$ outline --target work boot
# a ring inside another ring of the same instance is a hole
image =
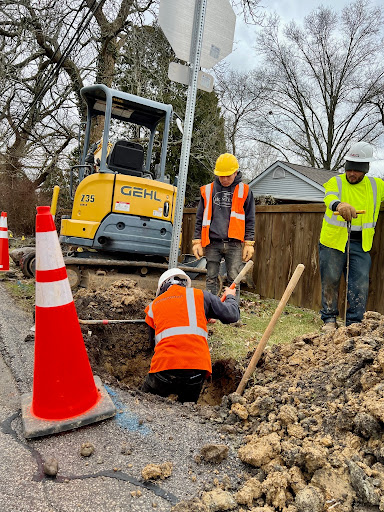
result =
[[[326,324],[325,322],[321,329],[323,333],[329,333],[337,329],[337,323],[335,322],[327,322]]]

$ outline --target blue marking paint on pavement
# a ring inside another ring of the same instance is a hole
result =
[[[116,423],[122,428],[129,431],[134,432],[138,432],[143,435],[147,435],[151,433],[151,430],[145,425],[139,423],[139,417],[131,411],[129,409],[118,397],[117,393],[111,389],[111,388],[104,384],[104,387],[107,391],[116,407],[117,411],[115,418]]]

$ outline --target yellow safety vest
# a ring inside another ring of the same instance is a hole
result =
[[[362,247],[365,252],[369,251],[372,247],[373,239],[381,204],[384,199],[384,183],[381,179],[372,177],[364,176],[363,180],[359,183],[351,185],[347,180],[345,174],[332,178],[324,184],[325,192],[324,201],[327,207],[324,215],[320,237],[320,243],[328,247],[336,249],[342,252],[345,252],[348,236],[347,227],[347,223],[340,215],[336,216],[332,210],[332,205],[337,201],[345,202],[351,205],[357,210],[365,210],[365,214],[359,214],[356,219],[352,219],[351,226],[351,231],[362,231]]]

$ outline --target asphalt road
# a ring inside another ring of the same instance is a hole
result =
[[[119,412],[114,418],[64,433],[28,440],[24,438],[20,408],[20,395],[32,391],[34,339],[30,331],[33,321],[31,317],[17,308],[0,282],[0,511],[5,512],[67,512],[170,511],[175,503],[198,496],[204,489],[212,488],[214,479],[222,480],[228,477],[235,486],[244,468],[236,456],[236,444],[240,439],[232,443],[228,459],[217,465],[196,462],[195,458],[203,445],[210,443],[226,443],[226,439],[219,432],[215,423],[196,406],[180,404],[146,395],[134,390],[128,391],[106,387]],[[141,476],[142,469],[149,463],[159,464],[172,461],[173,468],[170,478],[146,483]],[[60,467],[56,477],[46,477],[43,471],[43,461],[50,457],[56,458]],[[96,449],[89,458],[80,455],[81,444],[91,442]],[[52,331],[53,343],[55,335]]]

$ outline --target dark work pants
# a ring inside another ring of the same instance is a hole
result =
[[[232,283],[242,269],[242,242],[235,240],[225,241],[227,242],[211,240],[210,244],[205,247],[205,254],[207,262],[206,289],[215,295],[217,295],[219,291],[219,283],[218,278],[221,259],[224,258],[226,266],[229,281]],[[236,288],[236,299],[239,304],[240,298],[240,288],[239,284]]]
[[[168,370],[155,373],[149,373],[146,378],[142,387],[142,391],[152,393],[164,397],[166,397],[172,394],[178,395],[178,400],[181,402],[197,402],[205,380],[206,371],[198,370]]]
[[[361,241],[355,241],[351,240],[350,245],[349,275],[348,284],[348,308],[346,314],[346,324],[349,325],[353,323],[362,321],[366,306],[368,296],[369,282],[369,274],[371,263],[371,258],[369,252],[363,252]],[[319,253],[320,271],[322,287],[322,308],[320,312],[322,320],[326,323],[336,321],[336,317],[339,315],[338,306],[338,293],[340,280],[342,274],[346,275],[347,255],[348,254],[319,244]]]

